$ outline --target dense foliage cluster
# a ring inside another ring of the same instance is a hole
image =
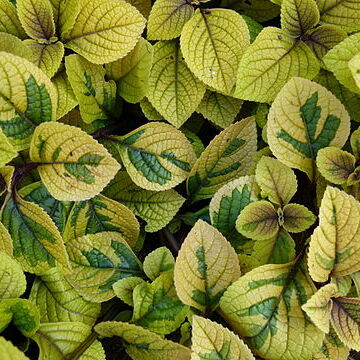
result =
[[[360,349],[360,128],[360,0],[0,0],[0,356],[2,360],[95,360],[116,359],[151,360],[338,360],[355,359]]]

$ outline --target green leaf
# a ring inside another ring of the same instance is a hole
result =
[[[8,33],[13,35],[21,39],[25,39],[27,36],[19,20],[16,8],[9,0],[0,0],[0,32]]]
[[[190,69],[199,79],[207,85],[217,90],[226,94],[230,94],[235,84],[236,73],[241,56],[250,44],[250,38],[248,29],[246,23],[239,14],[232,10],[219,9],[197,9],[194,16],[187,22],[182,31],[181,36],[181,50]]]
[[[360,158],[360,129],[358,129],[353,132],[352,133],[350,139],[351,148],[356,159],[357,160],[359,160]]]
[[[9,33],[1,32],[0,33],[0,51],[2,52],[6,52],[22,57],[31,61],[31,52],[25,44],[26,43],[22,41],[17,37]],[[0,15],[1,13],[1,0],[0,2]],[[0,30],[1,28],[1,23],[0,25]],[[9,0],[4,0],[7,1]]]
[[[2,130],[0,128],[0,167],[2,167],[18,156],[18,152],[16,151],[14,147],[9,140],[4,134]]]
[[[148,254],[144,260],[143,265],[143,269],[145,273],[149,279],[154,280],[158,277],[163,273],[173,270],[175,262],[175,260],[169,249],[165,247],[159,247],[153,251]]]
[[[27,356],[9,341],[7,341],[2,337],[0,337],[0,351],[2,355],[2,359],[5,360],[15,360],[13,359],[20,360],[30,360]]]
[[[284,229],[289,232],[296,233],[302,232],[309,228],[315,222],[316,218],[312,212],[304,206],[299,204],[292,203],[284,206],[283,211],[283,221],[284,221],[283,225]]]
[[[360,90],[360,54],[357,55],[356,55],[349,61],[348,65],[350,69],[357,86]]]
[[[142,278],[138,277],[131,277],[133,276],[129,277],[123,278],[115,282],[112,287],[116,296],[122,300],[125,303],[133,307],[134,307],[133,294],[134,289],[140,284],[145,283],[145,282]]]

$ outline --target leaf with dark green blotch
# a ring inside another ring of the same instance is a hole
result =
[[[97,268],[112,268],[115,266],[111,260],[104,254],[100,251],[95,248],[89,251],[82,251],[82,253],[86,258],[88,261],[90,266]]]
[[[231,355],[230,342],[225,342],[220,350],[221,351],[214,350],[209,353],[200,353],[196,355],[202,360],[231,360]]]
[[[236,162],[234,163],[228,167],[220,171],[212,171],[207,174],[209,178],[214,178],[216,177],[225,175],[230,173],[240,168],[241,164],[241,162]]]
[[[202,280],[206,279],[207,263],[206,265],[205,258],[205,253],[204,248],[205,247],[201,246],[196,250],[195,254],[198,261],[198,265],[197,269],[200,274]]]
[[[234,139],[233,139],[225,150],[222,156],[222,157],[226,157],[229,156],[239,149],[242,146],[246,143],[246,141],[242,139],[236,138]]]
[[[83,94],[86,96],[91,96],[95,97],[96,95],[96,91],[94,87],[93,86],[91,76],[84,72],[85,81],[85,85],[88,90],[89,91]]]
[[[52,159],[55,163],[57,159],[58,159],[59,155],[62,150],[61,147],[57,147],[54,152],[52,156]]]
[[[141,135],[147,130],[144,129],[140,130],[130,136],[123,139],[122,140],[123,143],[129,145],[131,145],[135,143],[141,136]]]
[[[190,165],[188,162],[185,162],[177,159],[175,154],[171,152],[165,152],[160,155],[160,156],[168,160],[175,165],[180,168],[184,170],[189,172],[191,170]]]
[[[142,269],[133,253],[129,250],[127,246],[117,241],[113,240],[111,242],[111,246],[115,251],[115,253],[119,258],[121,262],[121,268],[124,269],[128,269],[134,271],[134,270],[139,272],[140,274],[142,271]]]

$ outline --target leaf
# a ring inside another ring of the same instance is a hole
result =
[[[255,119],[254,117],[249,117],[229,126],[218,135],[214,137],[203,153],[200,156],[192,168],[187,181],[187,190],[190,195],[193,202],[199,200],[209,198],[213,196],[219,188],[234,179],[246,174],[250,167],[252,162],[252,157],[256,150],[256,140],[257,142]]]
[[[133,292],[136,286],[145,282],[142,278],[133,276],[135,277],[129,277],[123,278],[115,282],[112,287],[116,296],[122,300],[125,303],[133,307],[134,307],[133,294]]]
[[[29,147],[30,140],[36,126],[40,123],[55,120],[56,113],[57,95],[55,90],[48,77],[32,63],[25,59],[5,52],[0,52],[0,65],[1,69],[0,82],[0,127],[16,150],[22,150]]]
[[[325,55],[323,59],[326,67],[329,71],[333,72],[336,78],[340,83],[353,92],[360,95],[360,90],[356,83],[348,66],[348,62],[356,55],[360,52],[360,34],[358,33],[348,37],[344,40],[338,44]]]
[[[133,249],[139,237],[139,224],[135,216],[125,205],[101,195],[98,195],[89,200],[74,203],[68,217],[63,236],[65,242],[89,234],[94,234],[99,232],[108,231],[116,232],[120,234]]]
[[[21,39],[25,39],[27,36],[21,24],[17,14],[16,7],[8,0],[0,0],[0,32],[11,34]]]
[[[39,348],[39,360],[45,360],[49,359],[54,360],[62,360],[65,358],[71,358],[71,354],[84,342],[91,333],[91,327],[81,322],[55,322],[40,324],[40,327],[36,334],[32,337],[36,342]],[[85,350],[81,357],[82,360],[105,360],[105,353],[100,342],[95,339]]]
[[[0,195],[2,195],[6,192],[10,193],[14,174],[15,172],[15,168],[16,167],[8,165],[10,166],[6,166],[0,167]]]
[[[221,311],[229,324],[248,344],[251,350],[259,356],[271,360],[278,360],[281,353],[281,360],[304,359],[311,359],[314,354],[320,347],[323,341],[324,335],[306,316],[301,307],[316,290],[311,280],[308,276],[303,266],[293,263],[274,265],[263,265],[247,273],[229,287],[223,296],[220,302]]]
[[[359,254],[360,248],[360,244],[356,240],[359,235],[359,231],[358,224],[360,219],[357,215],[360,211],[360,203],[351,196],[342,191],[332,187],[328,186],[321,202],[319,218],[319,224],[312,234],[309,249],[308,260],[309,272],[314,281],[321,282],[327,281],[330,276],[335,278],[347,275],[360,270]]]
[[[28,48],[23,41],[22,41],[17,37],[9,33],[1,32],[0,33],[0,51],[2,52],[6,52],[28,59],[26,60],[30,60],[31,54],[30,50]],[[2,5],[0,0],[0,2],[0,15],[1,13],[1,7]],[[1,28],[1,23],[0,25],[0,30]]]
[[[171,221],[184,202],[186,200],[174,190],[158,191],[151,191],[140,188],[132,182],[126,171],[120,171],[103,193],[113,199],[119,201],[133,211],[135,215],[139,216],[147,222],[145,229],[146,232],[155,232],[163,228]]]
[[[153,64],[150,72],[148,93],[147,94],[148,99],[157,111],[168,121],[178,129],[191,115],[195,111],[204,95],[205,91],[205,87],[203,83],[195,77],[189,69],[182,56],[178,40],[160,41],[155,44],[153,48],[154,49]]]
[[[99,335],[107,337],[118,336],[124,340],[126,351],[133,360],[142,360],[146,359],[151,360],[171,360],[175,359],[180,360],[190,360],[190,350],[184,346],[174,342],[162,338],[161,336],[139,326],[122,322],[108,321],[100,323],[95,326],[95,330]]]
[[[297,182],[295,174],[290,168],[283,164],[278,160],[267,156],[263,156],[258,163],[256,169],[256,181],[259,185],[261,189],[261,193],[263,197],[267,197],[273,203],[282,206],[288,203],[297,191]]]
[[[16,260],[19,261],[25,271],[40,275],[52,267],[56,266],[56,262],[67,271],[70,267],[69,262],[61,236],[53,221],[50,217],[39,205],[24,200],[18,195],[14,195],[4,206],[2,212],[2,222],[9,232],[13,241],[13,255]]]
[[[167,0],[156,0],[151,10],[147,26],[148,32],[147,36],[149,40],[169,40],[180,36],[183,26],[190,20],[194,13],[194,8],[191,2],[184,0],[177,0],[173,1]]]
[[[78,55],[68,55],[65,60],[66,66],[66,70],[68,77],[70,83],[80,107],[80,112],[84,122],[89,123],[99,119],[105,119],[109,118],[115,105],[116,87],[115,82],[111,80],[108,82],[104,80],[105,73],[105,69],[100,65],[93,64],[84,58]]]
[[[294,233],[299,233],[304,231],[314,224],[316,218],[312,212],[304,206],[299,204],[292,203],[284,206],[283,211],[283,220],[284,222],[282,226],[289,232]]]
[[[311,320],[319,329],[325,333],[329,333],[330,329],[330,316],[333,303],[332,302],[331,298],[338,296],[338,290],[336,285],[329,283],[318,290],[301,308],[307,313]]]
[[[4,134],[2,130],[0,128],[0,167],[2,167],[8,163],[13,159],[17,157],[18,153],[15,149],[14,147],[8,139]]]
[[[360,351],[360,299],[356,298],[351,298],[341,297],[333,299],[333,306],[331,312],[331,323],[340,339],[345,345],[357,351]]]
[[[174,276],[176,292],[181,301],[185,304],[193,307],[204,313],[208,313],[212,311],[216,308],[221,297],[227,287],[240,276],[240,269],[236,253],[229,243],[218,230],[213,227],[202,220],[198,220],[185,239],[178,254],[175,265]]]
[[[192,352],[192,360],[211,359],[236,360],[240,359],[243,360],[255,360],[255,359],[248,347],[238,336],[221,325],[213,321],[195,315],[193,316],[192,337],[192,344],[191,348]]]
[[[108,183],[115,175],[120,166],[111,156],[104,147],[89,135],[78,128],[60,123],[47,123],[38,126],[33,134],[30,150],[30,157],[33,162],[40,162],[41,164],[38,168],[41,179],[52,196],[56,199],[62,201],[81,201],[86,200],[98,194]]]
[[[29,297],[30,301],[37,305],[41,315],[40,319],[41,323],[62,322],[82,322],[92,327],[100,313],[100,304],[92,303],[82,298],[73,288],[63,275],[59,268],[53,268],[41,277],[37,277],[34,282]]]
[[[189,130],[186,128],[181,128],[181,130],[185,135],[191,144],[194,150],[197,157],[199,157],[201,154],[205,149],[204,145],[202,141],[199,136],[198,136],[193,132]]]
[[[89,2],[86,0],[79,0],[79,14],[76,19],[75,24],[70,31],[63,35],[62,41],[66,47],[73,50],[93,63],[98,64],[109,63],[125,56],[134,48],[145,26],[145,20],[141,14],[132,6],[124,1],[108,0],[99,0],[95,2]]]
[[[153,59],[153,46],[143,38],[140,38],[134,49],[125,57],[106,65],[106,73],[109,77],[117,82],[117,93],[128,102],[132,103],[136,103],[140,101],[148,94],[149,78],[150,71]]]
[[[357,55],[356,55],[349,61],[348,65],[350,69],[357,86],[360,90],[360,54]]]
[[[5,338],[1,337],[0,338],[0,351],[2,355],[3,360],[14,360],[12,359],[21,360],[30,360],[27,356],[9,341],[5,340]]]
[[[39,0],[35,1],[29,0],[17,0],[17,13],[20,20],[22,26],[29,37],[36,40],[40,40],[44,41],[49,40],[55,35],[55,26],[53,18],[53,14],[51,4],[49,0]]]
[[[146,118],[150,121],[160,121],[165,120],[161,114],[156,110],[147,98],[144,98],[140,103],[141,109]]]
[[[196,159],[196,156],[190,143],[182,132],[165,123],[151,122],[136,129],[126,135],[119,137],[113,137],[118,144],[118,150],[122,161],[129,175],[135,184],[145,189],[154,191],[167,190],[174,187],[186,179]]]
[[[43,44],[39,43],[35,40],[25,40],[24,42],[31,52],[31,56],[29,59],[37,66],[50,78],[52,78],[58,70],[64,55],[64,47],[62,43],[58,41],[58,42],[51,44]],[[62,96],[62,94],[59,95]]]
[[[207,119],[214,123],[216,125],[223,129],[231,125],[239,112],[242,105],[243,101],[230,96],[224,95],[213,91],[207,90],[205,94],[196,111],[203,115]]]
[[[322,148],[329,146],[342,147],[345,143],[349,135],[350,118],[345,108],[335,96],[322,86],[309,80],[295,77],[290,80],[282,89],[276,97],[270,109],[267,126],[267,132],[270,149],[277,158],[287,166],[299,169],[307,174],[311,180],[315,174],[315,159],[318,151]]]
[[[26,289],[26,279],[22,269],[21,265],[8,254],[4,252],[0,251],[0,304],[2,299],[7,299],[20,297],[24,293]]]
[[[358,21],[360,14],[360,5],[357,1],[347,0],[318,0],[317,5],[319,9],[321,17],[320,19],[322,23],[336,25],[348,32],[354,32],[360,30],[360,24],[359,26]]]
[[[281,89],[291,77],[298,76],[311,79],[319,72],[319,63],[315,56],[307,46],[301,41],[297,41],[288,35],[283,30],[272,27],[265,27],[248,49],[240,60],[237,76],[237,82],[234,96],[246,100],[261,102],[272,102]]]
[[[134,254],[129,246],[119,233],[105,231],[95,234],[89,234],[69,241],[65,244],[72,264],[73,270],[66,278],[76,290],[80,294],[87,300],[94,302],[104,302],[115,296],[111,286],[120,279],[132,276],[142,276],[141,264]]]
[[[154,281],[158,277],[163,273],[174,269],[175,260],[169,249],[165,247],[159,247],[153,251],[148,254],[144,260],[143,265],[143,269],[148,278]]]
[[[232,10],[219,9],[197,9],[194,16],[185,24],[181,34],[181,49],[186,62],[190,69],[202,82],[218,91],[230,94],[235,84],[236,72],[242,55],[250,44],[250,38],[248,29],[246,23],[239,14]]]
[[[305,34],[307,31],[315,27],[318,23],[320,19],[319,11],[316,3],[312,0],[283,0],[281,7],[281,28],[287,32],[291,37],[298,38]]]

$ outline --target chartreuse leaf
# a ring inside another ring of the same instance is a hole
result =
[[[10,193],[12,191],[11,189],[15,168],[14,166],[2,166],[4,167],[0,167],[0,195],[2,195],[6,192]]]
[[[282,360],[303,359],[311,359],[313,354],[317,352],[323,341],[324,335],[308,318],[301,308],[308,298],[313,295],[316,289],[302,264],[296,264],[292,263],[276,265],[263,265],[247,273],[229,287],[221,299],[220,304],[222,314],[231,326],[247,343],[252,351],[263,358],[271,360],[278,360],[280,355]]]
[[[360,54],[357,54],[359,55],[355,55],[349,62],[348,65],[350,69],[356,84],[360,90]]]
[[[240,276],[240,269],[236,253],[229,243],[218,230],[213,227],[202,220],[198,220],[187,236],[182,245],[175,263],[174,278],[177,295],[184,304],[189,305],[199,310],[204,313],[208,313],[212,311],[216,308],[221,297],[227,287]]]
[[[338,290],[336,284],[329,283],[318,290],[301,308],[307,313],[311,320],[319,329],[325,333],[329,333],[330,329],[330,315],[332,307],[332,302],[331,298],[338,296]]]
[[[55,89],[47,76],[37,67],[26,59],[4,52],[0,52],[0,123],[0,127],[8,138],[16,150],[22,150],[28,148],[32,134],[36,126],[40,123],[55,120],[56,113],[57,95]]]
[[[13,159],[18,155],[18,153],[8,139],[4,134],[2,130],[0,128],[0,167],[2,167],[12,160]]]
[[[30,60],[40,68],[48,77],[52,78],[59,68],[61,62],[64,55],[64,47],[62,43],[58,41],[58,42],[51,44],[42,44],[35,40],[25,40],[24,42],[31,52]],[[62,94],[59,95],[62,96]]]
[[[291,36],[297,38],[301,36],[314,27],[318,24],[320,17],[319,11],[316,3],[312,0],[283,0],[281,7],[281,28],[287,32]]]
[[[297,182],[295,174],[290,168],[283,164],[278,160],[267,156],[263,156],[258,163],[256,169],[256,181],[259,185],[261,189],[261,193],[263,197],[267,197],[271,202],[282,206],[288,203],[297,191]]]
[[[77,322],[56,322],[39,324],[41,325],[35,335],[31,338],[36,341],[40,351],[39,356],[39,360],[45,360],[49,359],[54,360],[62,360],[65,358],[72,358],[71,354],[84,342],[91,333],[91,327],[88,325],[81,322]],[[94,340],[88,347],[81,356],[81,359],[88,360],[105,360],[105,353],[100,342],[98,340]]]
[[[67,271],[70,267],[69,260],[65,250],[64,244],[60,234],[53,221],[50,217],[39,205],[23,200],[19,195],[15,195],[7,202],[2,211],[2,222],[9,232],[13,241],[13,257],[20,262],[24,270],[36,274],[41,274],[53,267],[58,263]]]
[[[249,117],[229,126],[213,139],[197,160],[191,171],[187,181],[187,190],[193,201],[209,198],[213,196],[219,188],[234,179],[246,174],[252,163],[252,158],[256,151],[257,143],[256,126],[254,117]]]
[[[143,16],[147,19],[148,19],[152,7],[152,3],[151,0],[126,0],[126,2],[137,8]]]
[[[255,360],[255,359],[248,347],[238,336],[223,326],[212,321],[199,316],[193,316],[192,333],[192,344],[191,348],[192,352],[192,360],[214,359],[231,360]]]
[[[147,98],[144,98],[140,103],[141,109],[145,116],[149,121],[160,121],[165,120],[163,116],[157,111]]]
[[[0,32],[3,32],[11,34],[21,39],[25,39],[27,36],[20,22],[17,14],[16,7],[8,0],[0,0]]]
[[[359,160],[360,158],[360,129],[358,129],[351,133],[350,142],[352,151],[356,158],[356,160]]]
[[[236,74],[240,59],[242,55],[248,47],[250,43],[249,31],[245,22],[239,14],[232,10],[217,8],[219,9],[197,9],[194,16],[185,24],[181,34],[181,50],[190,69],[199,79],[207,85],[219,91],[227,94],[231,93],[235,84]]]
[[[186,200],[174,190],[158,191],[160,192],[146,190],[139,187],[132,182],[126,171],[119,171],[115,178],[105,190],[103,193],[113,199],[119,201],[133,211],[135,215],[139,216],[147,222],[145,229],[146,232],[155,232],[166,226],[172,219]]]
[[[142,327],[136,325],[123,322],[108,321],[100,323],[95,326],[95,331],[102,336],[107,337],[120,336],[123,340],[126,351],[133,360],[175,360],[190,360],[190,349],[184,346],[166,339]]]
[[[194,150],[197,157],[199,157],[201,154],[205,149],[204,145],[200,137],[193,132],[189,130],[187,129],[189,128],[181,128],[181,130],[185,135],[191,144]]]
[[[139,237],[139,224],[134,214],[125,205],[101,195],[98,195],[89,200],[74,203],[68,216],[63,236],[65,242],[88,234],[93,234],[104,231],[114,231],[122,235],[122,236],[133,249]]]
[[[2,51],[10,53],[27,59],[30,60],[31,56],[31,52],[30,51],[23,41],[22,41],[17,37],[11,34],[3,32],[0,32],[0,51]],[[0,3],[0,13],[1,11],[1,1]],[[0,26],[1,28],[1,23]]]
[[[158,277],[163,273],[168,271],[173,270],[175,262],[174,258],[169,249],[165,247],[159,247],[147,255],[143,263],[143,269],[145,273],[149,279],[154,280]]]
[[[311,180],[315,174],[315,159],[318,151],[322,148],[329,146],[342,147],[345,143],[349,135],[350,118],[345,108],[335,96],[322,86],[309,80],[295,77],[288,82],[277,95],[270,109],[267,126],[267,134],[270,148],[274,155],[282,162],[288,166],[299,169],[307,174]]]
[[[48,190],[53,197],[61,201],[69,200],[72,201],[81,201],[86,200],[98,194],[109,182],[114,177],[120,166],[111,156],[106,149],[88,134],[76,127],[58,123],[48,123],[37,126],[32,139],[30,151],[30,157],[33,162],[39,162],[42,164],[38,168],[41,179]]]
[[[55,34],[55,26],[53,18],[53,12],[51,4],[49,0],[39,0],[35,1],[29,0],[17,0],[17,13],[19,17],[21,24],[28,36],[35,40],[44,41],[49,41]]]
[[[16,298],[18,299],[6,299],[0,301],[0,333],[12,322],[24,336],[32,336],[36,332],[39,327],[40,321],[40,314],[38,309],[35,304],[28,300],[24,299]]]
[[[68,55],[65,60],[66,66],[66,71],[71,85],[80,107],[80,112],[84,122],[89,123],[99,119],[107,119],[113,111],[116,93],[116,86],[115,82],[111,80],[108,82],[104,80],[105,73],[105,69],[100,65],[93,64],[84,58],[78,55]]]
[[[182,56],[178,39],[169,41],[159,41],[153,46],[154,52],[153,63],[150,74],[148,91],[147,95],[148,99],[154,107],[165,119],[178,128],[184,123],[197,108],[205,93],[205,85],[198,79],[194,75],[189,69]]]
[[[0,250],[0,300],[4,299],[15,298],[19,297],[25,292],[26,286],[26,279],[21,266],[17,261],[8,254]]]
[[[122,300],[125,303],[133,307],[134,305],[133,296],[133,292],[136,287],[140,284],[145,283],[145,282],[142,278],[133,276],[135,277],[129,277],[123,278],[115,282],[112,287],[116,296]]]
[[[149,40],[169,40],[178,37],[187,21],[194,15],[194,8],[190,1],[182,0],[156,0],[150,12],[148,23],[148,32],[147,36]]]
[[[153,53],[152,45],[143,38],[140,38],[134,49],[125,57],[106,65],[106,73],[110,79],[117,81],[117,93],[128,102],[135,103],[141,101],[148,92],[149,78],[150,70],[152,65]]]
[[[127,243],[118,233],[105,231],[95,234],[90,234],[71,240],[66,243],[66,247],[73,269],[71,273],[67,275],[67,279],[77,291],[80,294],[86,299],[93,302],[101,302],[106,301],[115,296],[111,286],[119,279],[132,276],[142,276],[141,264],[136,257]]]
[[[72,29],[62,36],[62,41],[66,47],[71,49],[83,56],[93,63],[98,64],[109,63],[125,56],[134,48],[145,26],[145,19],[136,8],[123,1],[109,0],[99,0],[95,2],[89,2],[86,0],[79,0],[79,13]]]
[[[168,272],[163,274],[162,274],[151,284],[144,282],[135,287],[133,294],[133,299],[134,305],[133,316],[131,322],[141,326],[159,334],[168,334],[176,330],[184,320],[188,312],[188,307],[181,302],[177,296],[174,286],[173,272]]]
[[[182,132],[168,124],[156,122],[152,122],[142,126],[123,136],[119,137],[113,137],[118,143],[118,150],[122,161],[127,170],[130,177],[138,186],[148,190],[167,190],[174,187],[186,179],[196,159],[196,155],[190,143]]]
[[[348,276],[337,278],[331,278],[331,279],[330,283],[334,284],[337,287],[338,291],[338,296],[347,296],[349,293],[352,287],[352,279],[351,275],[348,275]]]
[[[204,117],[223,129],[231,125],[239,111],[243,103],[243,101],[230,96],[225,95],[218,93],[214,91],[207,90],[203,98],[196,111],[203,115]]]
[[[320,13],[320,19],[322,23],[336,25],[348,32],[354,32],[360,30],[360,25],[358,21],[360,14],[360,5],[357,1],[351,0],[318,0],[317,3]]]
[[[1,337],[0,338],[0,351],[2,355],[2,359],[5,360],[15,360],[13,359],[20,360],[30,360],[27,356],[9,341],[5,340],[5,338]]]
[[[29,296],[29,300],[36,304],[40,311],[41,316],[39,320],[43,323],[69,321],[77,322],[76,321],[82,322],[90,326],[94,324],[100,312],[100,305],[83,299],[74,289],[66,279],[59,268],[53,268],[42,276],[35,279]]]
[[[265,27],[248,49],[240,60],[237,76],[237,82],[234,96],[246,100],[261,102],[272,102],[276,96],[288,80],[295,76],[299,76],[312,79],[319,72],[319,63],[312,51],[301,41],[297,41],[292,37],[287,34],[284,30],[272,27]]]
[[[351,71],[347,63],[356,55],[360,52],[360,32],[350,36],[338,44],[325,55],[323,59],[327,69],[332,72],[340,83],[356,94],[360,94],[360,88],[356,84],[355,80],[352,75]]]
[[[360,298],[353,298],[341,297],[332,299],[333,305],[331,311],[331,323],[340,339],[345,345],[357,351],[360,351]]]
[[[357,240],[360,230],[359,225],[360,203],[351,196],[338,189],[328,186],[321,202],[319,218],[319,224],[312,234],[309,249],[308,260],[309,272],[314,281],[323,282],[327,281],[329,277],[339,277],[347,275],[360,270],[360,263],[359,259],[360,245]]]
[[[316,218],[313,213],[304,206],[299,204],[292,203],[285,205],[282,211],[283,212],[282,216],[283,220],[279,217],[279,222],[283,222],[282,227],[287,231],[293,233],[297,233],[305,231],[307,229],[315,222]]]

